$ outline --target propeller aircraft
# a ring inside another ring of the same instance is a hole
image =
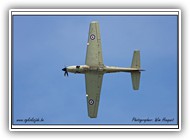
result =
[[[140,52],[139,50],[135,50],[133,56],[131,67],[127,68],[123,67],[107,66],[103,64],[102,50],[100,32],[99,23],[96,21],[94,21],[90,23],[89,34],[88,38],[87,47],[86,58],[85,65],[69,66],[62,69],[63,72],[64,70],[64,76],[68,76],[68,72],[78,74],[85,74],[86,92],[88,111],[88,116],[91,118],[96,118],[98,113],[98,109],[100,98],[101,88],[103,77],[104,74],[108,73],[123,72],[127,72],[131,73],[132,83],[134,91],[139,89],[141,71],[145,71],[140,67]]]

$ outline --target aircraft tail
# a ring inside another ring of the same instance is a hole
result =
[[[134,90],[138,90],[139,88],[140,82],[140,78],[141,72],[139,71],[132,71],[131,74],[132,81],[133,87]],[[138,68],[140,71],[140,52],[141,51],[138,50],[134,51],[132,63],[131,68]]]
[[[131,75],[133,87],[134,90],[138,90],[139,88],[140,82],[140,78],[141,72],[131,72]]]
[[[140,70],[140,51],[139,50],[135,50],[133,54],[133,58],[131,68],[139,68]]]

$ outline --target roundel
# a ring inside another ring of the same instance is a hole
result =
[[[93,34],[91,34],[90,37],[91,40],[94,40],[95,39],[95,35]]]
[[[90,105],[93,105],[94,104],[94,100],[90,99],[89,102]]]

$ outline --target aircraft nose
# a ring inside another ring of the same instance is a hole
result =
[[[63,68],[62,71],[66,71],[66,68]]]

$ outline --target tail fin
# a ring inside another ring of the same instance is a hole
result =
[[[132,63],[131,67],[134,68],[139,68],[140,70],[140,52],[141,51],[137,50],[135,51],[134,51]]]
[[[140,75],[141,75],[140,71],[133,71],[135,72],[131,72],[131,75],[133,87],[134,90],[138,90],[139,89],[140,81]],[[137,68],[140,69],[140,52],[141,51],[137,50],[135,51],[134,51],[132,63],[131,67],[133,68]]]

